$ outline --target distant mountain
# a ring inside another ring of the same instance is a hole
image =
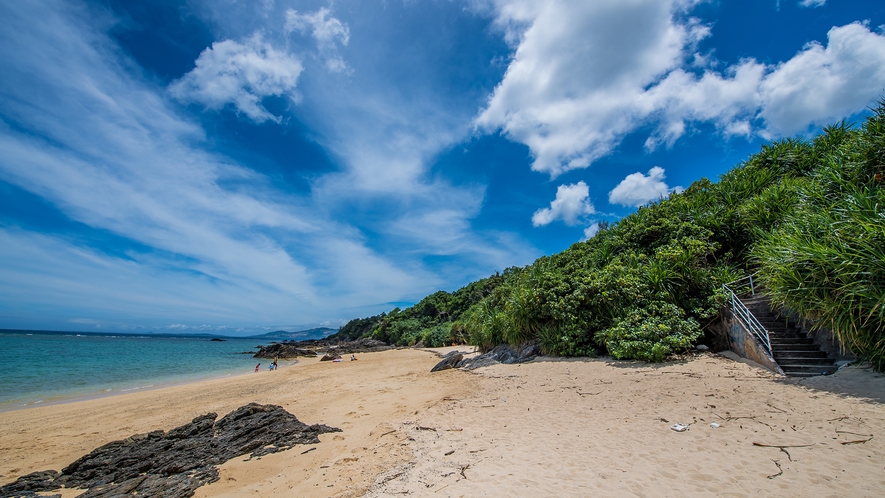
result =
[[[337,332],[338,329],[323,327],[304,330],[294,332],[281,330],[258,335],[250,336],[250,338],[263,339],[299,340],[314,339],[321,339],[333,333]]]

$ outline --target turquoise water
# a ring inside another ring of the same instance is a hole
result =
[[[4,410],[87,397],[115,394],[165,385],[254,371],[256,362],[269,363],[240,353],[251,350],[260,342],[255,339],[231,339],[224,342],[210,341],[206,338],[183,338],[136,336],[101,336],[72,333],[0,332],[0,410]]]

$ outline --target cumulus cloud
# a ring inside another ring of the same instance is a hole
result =
[[[665,176],[665,169],[655,166],[649,170],[647,176],[639,172],[629,175],[616,186],[609,194],[609,203],[637,207],[667,196],[674,191],[681,191],[682,187],[671,188],[664,182]]]
[[[263,40],[258,32],[241,43],[231,40],[216,42],[201,53],[195,63],[195,68],[170,85],[169,92],[181,101],[200,103],[208,109],[218,110],[230,104],[238,111],[259,123],[269,120],[280,122],[281,118],[270,113],[260,102],[266,97],[286,95],[297,101],[296,85],[303,68],[301,62],[284,51],[277,50]]]
[[[600,226],[598,222],[595,222],[586,228],[585,227],[583,234],[584,236],[582,240],[588,240],[596,235],[600,231]]]
[[[827,0],[800,0],[799,5],[805,7],[814,8],[824,6]]]
[[[770,136],[781,136],[801,131],[810,124],[822,124],[860,111],[879,95],[885,86],[885,36],[871,32],[866,24],[854,23],[832,28],[828,33],[828,46],[815,42],[808,44],[804,49],[791,59],[774,67],[760,83],[760,93],[763,103],[759,115],[764,119],[766,128]]]
[[[561,185],[557,188],[556,198],[551,203],[549,208],[543,208],[536,211],[532,217],[532,222],[535,227],[547,225],[556,220],[561,220],[568,225],[576,225],[582,217],[596,212],[589,198],[589,188],[582,180],[575,184]]]
[[[685,134],[693,122],[713,123],[725,136],[757,134],[769,138],[805,131],[811,124],[820,124],[864,110],[885,88],[885,38],[859,22],[830,29],[826,46],[815,42],[804,47],[789,61],[771,65],[748,59],[719,70],[697,66],[696,46],[712,29],[685,15],[695,0],[599,0],[592,2],[569,0],[543,4],[528,0],[494,0],[495,21],[516,50],[504,77],[475,121],[477,127],[488,132],[500,130],[509,138],[528,146],[534,158],[532,169],[554,176],[586,166],[612,152],[627,134],[650,124],[653,130],[645,145],[650,148],[671,144]]]
[[[300,14],[295,9],[288,9],[285,14],[285,31],[289,33],[296,31],[303,33],[309,32],[316,42],[318,50],[325,61],[326,68],[333,72],[347,72],[348,66],[338,53],[338,43],[344,46],[348,45],[350,34],[349,27],[338,19],[330,16],[330,10],[326,8],[320,8],[316,12]]]

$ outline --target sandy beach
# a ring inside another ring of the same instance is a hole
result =
[[[718,355],[701,354],[666,364],[616,362],[609,359],[540,359],[521,365],[498,365],[470,371],[428,372],[439,359],[433,351],[400,350],[361,355],[357,362],[323,363],[311,359],[284,369],[84,401],[0,413],[0,485],[37,470],[60,469],[100,445],[138,433],[171,429],[207,412],[225,414],[249,402],[281,405],[307,424],[322,423],[344,430],[320,436],[322,442],[250,460],[235,458],[220,467],[220,481],[196,490],[199,496],[640,496],[880,496],[885,484],[885,376],[860,367],[847,367],[834,375],[798,381],[779,377],[755,366]],[[691,427],[683,433],[670,429],[677,422]],[[63,497],[75,496],[82,491],[62,490]]]

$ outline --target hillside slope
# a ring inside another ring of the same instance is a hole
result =
[[[660,361],[672,353],[689,348],[704,336],[704,327],[716,319],[723,297],[721,285],[756,271],[775,304],[788,307],[834,331],[844,347],[870,360],[877,369],[885,368],[885,116],[885,105],[881,104],[859,129],[842,123],[827,127],[814,139],[791,138],[771,143],[714,182],[704,179],[603,228],[593,238],[522,268],[511,268],[451,293],[438,291],[409,308],[351,322],[338,333],[371,336],[397,344],[467,342],[484,348],[536,339],[546,354],[573,356],[606,352],[615,358]]]

